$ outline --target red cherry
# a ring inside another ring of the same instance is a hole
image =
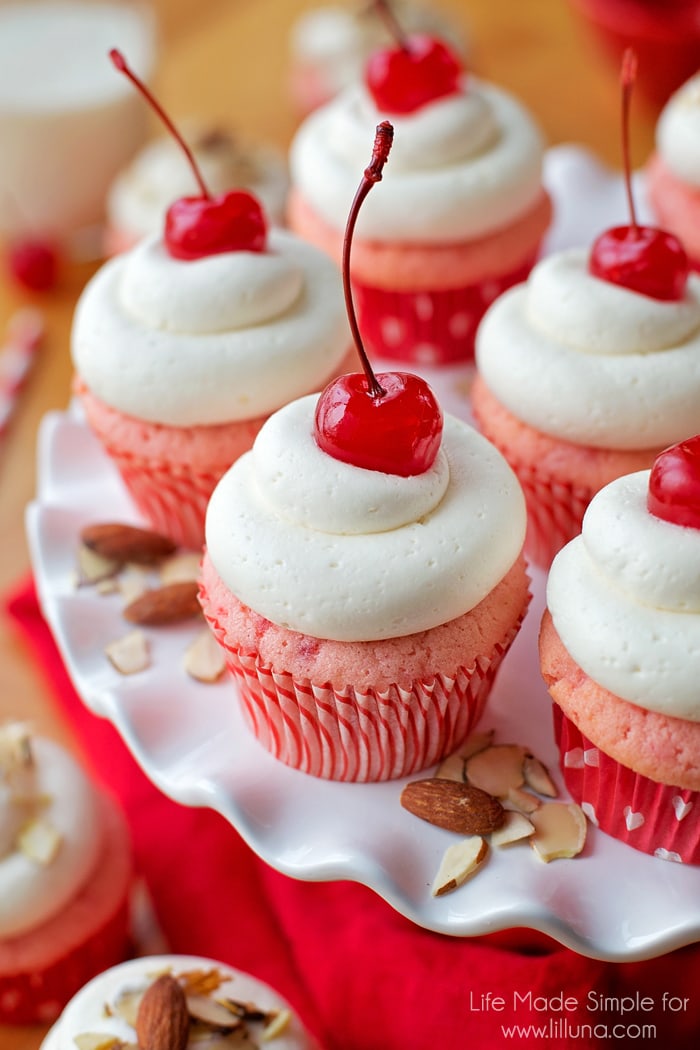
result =
[[[263,253],[266,248],[267,225],[263,209],[255,197],[246,191],[233,190],[215,197],[209,192],[192,152],[171,120],[149,90],[128,66],[124,58],[118,50],[114,49],[109,52],[114,66],[129,79],[152,107],[181,147],[189,163],[200,189],[200,196],[180,198],[171,205],[166,214],[164,240],[169,255],[181,260],[190,261],[226,252],[243,250]]]
[[[459,61],[443,42],[422,34],[408,36],[403,46],[378,50],[370,57],[365,70],[365,81],[378,109],[391,114],[404,114],[411,113],[438,99],[459,92],[461,85],[462,69]]]
[[[594,241],[589,258],[588,269],[593,276],[661,301],[681,301],[684,297],[690,267],[687,255],[679,240],[673,235],[657,228],[641,226],[637,223],[631,184],[628,123],[631,92],[636,74],[636,55],[628,48],[623,55],[621,79],[622,87],[622,128],[624,177],[631,220],[631,225],[615,227],[605,231]]]
[[[371,187],[382,178],[382,169],[387,160],[393,137],[393,126],[385,120],[377,129],[371,162],[365,172],[350,209],[343,247],[343,283],[351,330],[365,373],[352,373],[333,380],[320,395],[315,412],[314,437],[319,447],[334,458],[363,468],[406,477],[424,473],[433,465],[440,447],[443,419],[440,407],[429,385],[421,378],[410,373],[390,372],[376,376],[370,365],[357,324],[350,284],[350,250],[354,228],[361,204]]]
[[[59,252],[51,243],[41,240],[24,240],[11,245],[8,251],[8,264],[10,273],[16,282],[23,287],[32,291],[45,292],[55,287],[58,281],[59,263]]]
[[[647,501],[648,510],[654,515],[674,524],[700,529],[700,434],[676,444],[660,453],[656,458],[650,474]]]

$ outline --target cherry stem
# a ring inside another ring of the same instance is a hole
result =
[[[350,209],[343,242],[342,263],[343,286],[350,329],[367,378],[370,395],[377,398],[385,396],[386,392],[377,379],[372,368],[362,340],[357,321],[352,294],[350,276],[350,256],[353,233],[361,205],[374,184],[382,180],[382,173],[393,142],[394,128],[390,122],[384,121],[377,126],[370,164],[364,171],[362,180],[357,190]]]
[[[190,148],[168,115],[139,77],[130,69],[124,57],[118,49],[111,49],[108,55],[117,70],[121,72],[131,81],[157,114],[183,150],[192,170],[202,196],[207,200],[211,200],[211,194],[204,180],[198,165]]]
[[[374,0],[373,6],[385,24],[389,32],[394,38],[401,49],[407,52],[410,50],[406,36],[388,0]]]
[[[622,100],[622,142],[624,181],[631,220],[631,224],[636,231],[638,226],[632,190],[629,138],[629,115],[632,91],[637,72],[637,55],[631,48],[627,48],[623,54],[621,72]]]

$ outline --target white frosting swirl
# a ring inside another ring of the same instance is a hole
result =
[[[77,1038],[89,1034],[104,1034],[106,1040],[110,1036],[131,1046],[136,1044],[135,1030],[118,1008],[120,997],[144,992],[161,974],[170,973],[177,978],[180,974],[218,971],[223,980],[212,996],[213,1000],[230,998],[240,1002],[250,1002],[264,1011],[290,1009],[285,1000],[261,981],[223,964],[207,958],[183,955],[153,955],[130,960],[107,970],[92,979],[70,1001],[42,1044],[42,1050],[76,1050]],[[297,1016],[292,1012],[288,1025],[270,1043],[277,1050],[315,1050],[316,1045],[305,1032]],[[199,1033],[199,1039],[193,1034],[186,1047],[208,1046]],[[253,1022],[252,1026],[259,1035],[264,1024]]]
[[[391,115],[395,136],[384,180],[365,201],[357,222],[357,236],[375,240],[419,243],[456,242],[484,235],[522,215],[541,194],[542,139],[539,130],[519,102],[501,90],[470,76],[463,91],[423,106],[411,115]],[[369,160],[376,126],[384,117],[363,85],[355,85],[304,120],[290,147],[291,181],[331,227],[342,228],[361,175]]]
[[[206,537],[210,558],[225,584],[245,604],[278,625],[318,637],[345,641],[376,640],[406,635],[445,623],[471,610],[506,575],[522,549],[525,526],[524,500],[518,482],[499,453],[469,425],[447,415],[441,452],[434,466],[425,474],[407,478],[359,468],[335,459],[318,449],[311,430],[317,398],[313,394],[284,407],[265,423],[252,450],[235,463],[216,488],[207,512]]]
[[[23,773],[19,782],[9,773],[0,785],[0,838],[3,844],[0,859],[0,940],[17,936],[36,928],[61,911],[86,883],[97,862],[101,845],[99,814],[93,790],[86,776],[67,752],[53,742],[40,738],[32,738],[33,765]],[[46,864],[40,863],[18,847],[17,838],[21,825],[34,818],[49,826],[60,838],[56,855]],[[23,814],[23,821],[17,822],[18,811]]]
[[[658,151],[669,169],[680,180],[694,187],[700,188],[700,73],[697,73],[673,94],[664,107],[657,123],[656,132],[656,143]]]
[[[322,253],[289,233],[271,230],[266,253],[232,252],[184,262],[171,257],[158,237],[141,242],[133,251],[107,262],[88,284],[76,307],[71,348],[76,370],[94,394],[115,409],[147,421],[177,426],[223,423],[266,415],[290,399],[323,386],[346,352],[350,341],[338,268]]]
[[[588,251],[571,250],[547,257],[535,266],[527,282],[504,293],[487,312],[477,333],[476,356],[478,370],[494,396],[517,417],[541,432],[574,443],[601,448],[628,449],[662,448],[700,430],[700,277],[691,274],[685,298],[679,302],[660,301],[594,277],[587,272]]]
[[[649,471],[642,471],[613,481],[596,495],[584,515],[582,535],[569,543],[554,559],[547,582],[547,602],[555,627],[569,653],[589,677],[611,692],[646,709],[695,722],[700,721],[700,697],[697,684],[700,679],[700,530],[676,525],[651,515],[646,508]]]

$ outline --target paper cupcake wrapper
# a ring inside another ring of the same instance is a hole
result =
[[[607,834],[628,844],[638,850],[662,859],[689,864],[700,864],[700,792],[657,783],[621,764],[591,743],[555,704],[553,708],[557,741],[560,751],[560,763],[566,786],[572,797],[581,806],[589,820]]]
[[[51,951],[50,961],[44,969],[32,967],[31,971],[6,974],[0,973],[0,1023],[15,1025],[46,1024],[55,1020],[69,1000],[94,976],[129,957],[133,950],[129,932],[129,907],[126,897],[118,910],[86,939],[65,953],[56,952],[53,944],[47,944],[47,953]]]
[[[521,267],[507,274],[493,276],[471,285],[452,289],[409,291],[392,291],[374,287],[353,279],[353,294],[359,325],[368,348],[378,357],[425,365],[451,364],[473,360],[476,329],[487,308],[506,289],[525,280],[536,260],[534,253]]]
[[[213,472],[196,472],[184,468],[179,470],[167,464],[156,463],[129,455],[106,445],[106,450],[114,462],[135,505],[154,530],[172,539],[177,545],[193,549],[202,548],[204,541],[204,528],[207,505],[221,474]]]
[[[244,717],[258,741],[279,760],[306,773],[326,779],[359,782],[387,780],[417,772],[439,761],[461,743],[481,716],[498,669],[520,627],[520,620],[512,627],[490,656],[478,658],[473,668],[460,667],[454,678],[440,674],[428,679],[415,681],[409,690],[393,685],[386,689],[361,691],[348,687],[342,690],[293,678],[289,673],[276,673],[253,655],[244,654],[222,641],[223,631],[207,613],[205,600],[204,612],[225,653],[227,664],[237,684]]]

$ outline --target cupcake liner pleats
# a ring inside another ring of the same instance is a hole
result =
[[[560,751],[560,763],[566,786],[575,801],[580,804],[589,820],[604,832],[642,852],[676,863],[700,864],[700,792],[658,783],[624,766],[595,746],[555,704],[553,708],[556,737]]]

